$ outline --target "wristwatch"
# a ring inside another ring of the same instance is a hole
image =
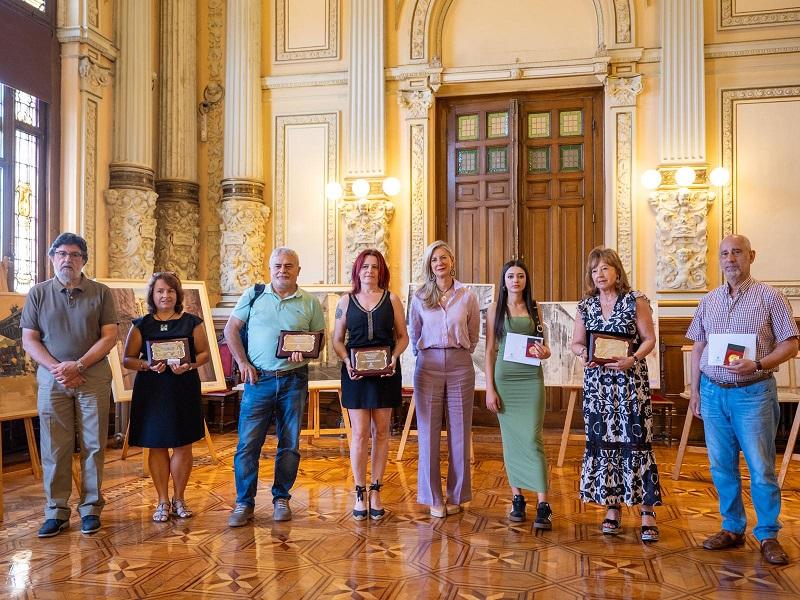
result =
[[[76,363],[79,373],[83,373],[86,369],[86,366],[82,363],[83,362],[79,359]]]
[[[763,367],[761,362],[760,360],[756,360],[755,362],[756,370],[759,371],[763,371]]]

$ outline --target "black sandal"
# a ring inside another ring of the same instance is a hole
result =
[[[601,527],[602,533],[605,535],[618,535],[621,531],[621,505],[608,505],[607,510],[616,510],[618,514],[618,519],[611,519],[607,518],[602,522]]]
[[[659,541],[659,530],[657,526],[645,525],[641,525],[641,540],[646,543]],[[647,511],[643,510],[639,512],[641,516],[650,516],[654,518],[656,517],[655,511],[649,510]]]
[[[352,512],[353,519],[357,521],[364,521],[367,517],[367,510],[358,510],[354,508]],[[366,486],[360,486],[356,485],[355,488],[356,497],[356,501],[364,501],[364,493],[367,489]]]
[[[370,500],[369,509],[369,515],[371,519],[375,520],[379,520],[384,518],[386,512],[385,508],[377,509],[373,509],[371,506],[371,502]],[[374,491],[379,493],[383,485],[378,482],[373,482],[369,487],[369,497],[371,500],[371,493]]]

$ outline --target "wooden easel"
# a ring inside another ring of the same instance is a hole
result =
[[[582,390],[582,386],[562,386],[562,389],[567,389],[570,391],[564,425],[562,433],[557,463],[557,467],[562,467],[563,465],[566,450],[569,440],[578,441],[586,441],[585,435],[571,434],[571,424],[578,393]]]
[[[778,402],[783,403],[797,403],[798,407],[790,431],[777,480],[780,488],[782,488],[791,460],[800,460],[800,454],[795,454],[794,450],[800,428],[800,392],[797,385],[797,362],[800,357],[800,353],[787,361],[789,386],[778,388]],[[672,475],[672,480],[678,480],[685,452],[708,453],[705,447],[688,446],[688,439],[694,415],[687,407],[683,430]],[[684,354],[684,373],[691,373],[686,370],[691,368],[690,361],[692,345],[681,347]],[[690,395],[689,382],[680,396],[689,399]],[[685,382],[690,381],[690,376],[685,374]],[[687,356],[690,363],[687,368]]]
[[[42,479],[42,469],[32,423],[32,419],[39,415],[36,406],[36,399],[35,394],[32,401],[28,397],[20,401],[13,398],[4,397],[2,409],[0,411],[0,422],[22,419],[25,427],[28,450],[30,458],[32,475],[37,479]],[[2,522],[4,513],[3,490],[3,479],[2,460],[0,460],[0,522]],[[2,436],[0,436],[0,457],[2,457]]]

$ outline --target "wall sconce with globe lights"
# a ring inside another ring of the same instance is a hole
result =
[[[365,179],[356,179],[350,184],[350,188],[353,198],[359,200],[368,198],[370,194],[372,187],[369,181]],[[395,177],[387,177],[381,181],[381,188],[386,197],[391,198],[396,196],[400,193],[402,185],[399,179]],[[343,199],[345,195],[346,188],[338,182],[334,181],[328,183],[326,187],[326,196],[329,200],[337,202]]]
[[[685,166],[680,168],[666,167],[646,170],[641,177],[641,185],[649,191],[648,200],[656,215],[656,281],[658,290],[668,292],[692,292],[705,290],[707,286],[707,243],[708,211],[716,196],[710,189],[709,185],[720,188],[730,183],[730,171],[723,167],[717,167],[708,174],[706,168]]]

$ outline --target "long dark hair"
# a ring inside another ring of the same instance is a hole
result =
[[[508,314],[507,302],[508,298],[508,291],[505,282],[505,276],[507,271],[513,267],[518,267],[522,269],[526,276],[526,283],[522,293],[523,300],[526,306],[528,314],[534,324],[537,334],[541,334],[542,330],[538,315],[536,303],[532,298],[531,287],[531,280],[529,272],[523,261],[515,259],[507,262],[503,265],[498,288],[498,293],[494,327],[495,339],[500,340],[504,335],[504,324]]]

